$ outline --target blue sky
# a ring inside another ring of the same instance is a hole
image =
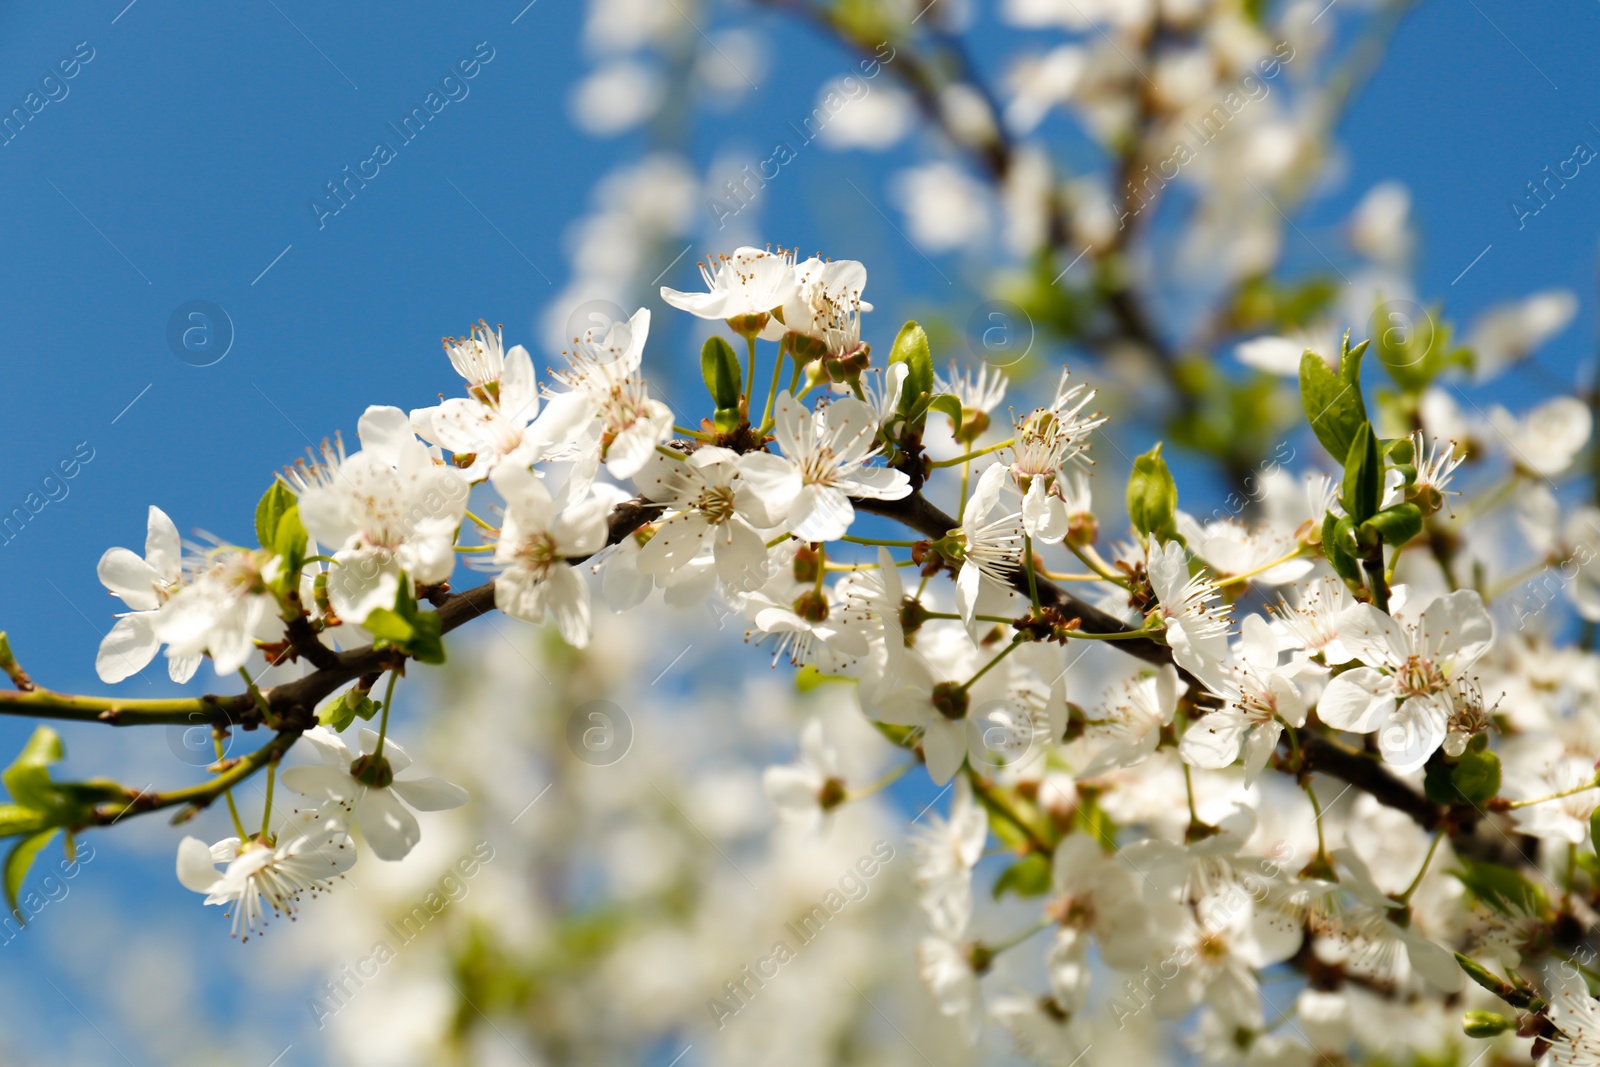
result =
[[[247,539],[253,505],[274,470],[335,429],[350,434],[364,404],[422,405],[452,382],[436,342],[483,316],[524,341],[566,277],[563,229],[587,207],[596,176],[645,148],[642,136],[599,142],[576,131],[564,109],[570,82],[586,68],[578,38],[582,8],[571,0],[387,4],[381,17],[366,7],[263,0],[223,6],[165,0],[0,7],[0,112],[15,107],[77,53],[74,77],[46,86],[54,98],[0,149],[0,235],[6,249],[0,298],[7,339],[0,512],[20,505],[64,459],[93,456],[0,554],[5,629],[29,670],[52,688],[98,690],[92,659],[113,607],[94,578],[94,563],[108,545],[141,543],[146,504],[160,504],[183,528]],[[1403,25],[1388,61],[1343,125],[1344,180],[1299,220],[1308,246],[1328,238],[1351,203],[1375,181],[1397,177],[1411,187],[1422,238],[1420,290],[1459,320],[1508,297],[1561,284],[1584,299],[1579,319],[1496,394],[1526,401],[1589,373],[1600,163],[1590,164],[1520,230],[1510,202],[1582,142],[1600,149],[1600,5],[1427,0]],[[939,297],[945,283],[880,214],[838,183],[847,176],[884,205],[885,158],[803,152],[763,206],[770,240],[868,261],[885,343],[896,312]],[[781,23],[782,68],[768,67],[744,105],[696,132],[702,150],[728,136],[763,148],[786,116],[808,113],[817,83],[848,60],[810,32]],[[387,128],[437,90],[454,98],[336,215],[319,219],[309,204],[396,134]],[[108,841],[107,858],[82,877],[143,907],[194,907],[162,862],[120,857]],[[232,348],[210,367],[180,361],[166,341],[170,316],[194,300],[220,306],[232,324]],[[992,71],[1012,32],[983,27],[973,38],[980,65]],[[72,1021],[50,994],[7,1006]],[[692,368],[691,346],[668,339],[651,357]],[[38,937],[0,951],[50,969]],[[15,750],[26,729],[0,723],[0,749]],[[475,76],[442,89],[444,76],[476,58]],[[693,255],[662,280],[690,286]],[[167,687],[159,672],[127,688],[153,694]],[[1298,247],[1292,262],[1317,267],[1315,248]],[[235,949],[219,936],[200,943],[207,954]],[[935,257],[938,270],[960,279],[954,260]]]

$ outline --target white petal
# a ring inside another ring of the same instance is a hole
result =
[[[129,549],[114,547],[104,552],[97,566],[97,576],[104,586],[135,611],[148,611],[157,608],[160,603],[154,587],[162,578],[152,566]]]
[[[1330,681],[1317,705],[1317,716],[1329,726],[1357,733],[1370,733],[1386,720],[1394,705],[1393,681],[1369,667],[1358,667],[1344,672]]]
[[[186,888],[198,893],[207,894],[211,893],[220,879],[220,875],[213,862],[210,847],[195,837],[185,836],[178,847],[176,859],[176,875],[179,882]]]
[[[155,634],[153,622],[154,612],[140,612],[122,616],[102,640],[96,658],[96,671],[101,680],[109,684],[117,683],[137,673],[150,663],[159,649],[160,643]]]
[[[410,779],[395,779],[389,788],[407,804],[419,811],[436,811],[447,810],[462,806],[470,800],[468,792],[460,786],[437,777],[432,776]]]
[[[388,789],[376,789],[368,788],[356,803],[356,816],[365,837],[374,854],[381,860],[396,861],[404,858],[420,839],[420,826],[415,817]]]
[[[817,542],[834,541],[846,534],[854,517],[854,509],[846,495],[838,489],[822,485],[805,485],[790,505],[789,516],[792,533],[801,540]]]
[[[358,421],[358,434],[364,451],[369,451],[391,465],[397,465],[402,449],[406,443],[416,443],[408,414],[397,407],[373,405],[368,407]]]

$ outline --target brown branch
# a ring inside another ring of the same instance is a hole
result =
[[[858,509],[892,519],[934,540],[960,528],[960,523],[917,493],[897,501],[857,500],[853,502]],[[1069,616],[1081,619],[1083,631],[1093,634],[1116,634],[1133,632],[1133,626],[1072,595],[1042,577],[1036,577],[1036,583],[1041,606],[1057,608]],[[1172,662],[1170,651],[1164,644],[1151,639],[1141,638],[1115,642],[1119,650],[1151,663],[1162,665]],[[1026,572],[1019,569],[1012,577],[1013,588],[1025,595],[1030,593]]]

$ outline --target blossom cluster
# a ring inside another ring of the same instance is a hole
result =
[[[1337,402],[1359,384],[1364,344],[1303,354],[1298,378],[1311,430],[1342,473],[1273,471],[1258,516],[1204,522],[1185,512],[1159,444],[1132,464],[1123,538],[1104,539],[1088,454],[1105,417],[1091,408],[1096,392],[1064,371],[1040,406],[1001,413],[1009,384],[989,367],[935,373],[927,335],[907,322],[882,360],[863,337],[865,266],[745,246],[702,267],[705,292],[661,291],[666,304],[732,331],[706,340],[700,361],[712,415],[683,427],[645,381],[649,311],[580,337],[541,385],[529,352],[483,324],[444,346],[463,393],[426,409],[367,408],[354,454],[335,440],[283,472],[257,507],[255,548],[212,539],[184,546],[169,516],[151,507],[145,553],[109,549],[98,573],[126,607],[96,661],[107,683],[128,679],[164,649],[172,678],[187,681],[204,660],[248,689],[213,725],[219,751],[210,784],[166,795],[47,780],[60,743],[44,735],[16,765],[46,776],[5,778],[33,835],[81,831],[133,811],[226,799],[236,834],[212,845],[188,836],[178,848],[178,880],[232,911],[233,932],[246,936],[334,884],[362,851],[395,862],[418,845],[422,813],[466,804],[461,787],[410,772],[411,759],[389,735],[397,682],[410,664],[439,662],[462,603],[553,626],[571,647],[585,648],[593,632],[591,586],[619,613],[655,595],[677,607],[721,604],[747,618],[750,639],[819,681],[848,683],[866,720],[951,797],[914,835],[915,881],[927,923],[919,969],[939,1008],[974,1039],[991,1017],[1043,1062],[1066,1062],[1091,1043],[1096,1025],[1200,1013],[1195,1040],[1207,1058],[1306,1063],[1365,1040],[1349,1020],[1366,1001],[1445,1003],[1467,975],[1526,1011],[1522,1022],[1472,1022],[1479,1034],[1585,1048],[1593,1034],[1562,1023],[1593,1008],[1541,1001],[1486,968],[1549,961],[1559,924],[1582,923],[1600,874],[1592,853],[1598,743],[1581,708],[1600,691],[1594,654],[1497,625],[1484,599],[1499,583],[1458,577],[1474,533],[1453,518],[1457,473],[1495,458],[1423,428],[1382,438],[1362,405]],[[812,723],[797,764],[768,769],[766,791],[786,818],[814,829],[878,786],[845,780],[833,742]],[[1011,938],[981,934],[973,880],[992,838],[1012,856],[994,888],[1037,904],[1038,924]],[[1042,995],[986,996],[982,980],[997,960],[1048,929]],[[1560,510],[1536,479],[1556,472],[1511,445],[1508,491]],[[270,776],[259,833],[246,831],[231,786],[261,768]],[[1277,968],[1306,977],[1286,1033],[1260,985]],[[223,740],[242,725],[269,727],[275,739],[250,757],[223,759]],[[451,590],[459,557],[493,575],[481,594]],[[1589,435],[1557,421],[1569,465]],[[358,719],[378,721],[353,751],[339,735]],[[757,383],[763,343],[772,367],[764,399]],[[316,761],[277,769],[286,754],[310,750]],[[1574,581],[1574,604],[1589,613],[1589,585]],[[276,784],[301,799],[272,809]],[[918,536],[877,536],[892,521]]]

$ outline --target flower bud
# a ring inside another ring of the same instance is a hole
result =
[[[1496,1036],[1514,1028],[1515,1022],[1497,1013],[1484,1010],[1473,1010],[1465,1013],[1463,1019],[1463,1030],[1467,1036],[1475,1038],[1487,1038]]]

